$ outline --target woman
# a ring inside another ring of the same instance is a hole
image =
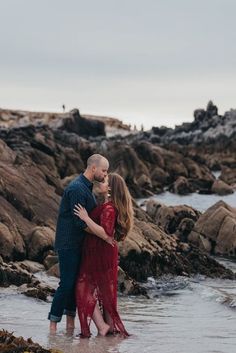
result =
[[[92,318],[100,335],[105,336],[109,331],[110,333],[119,332],[125,336],[129,335],[124,326],[117,311],[117,283],[118,261],[118,248],[116,242],[112,246],[97,236],[101,233],[101,228],[103,228],[108,236],[118,241],[124,240],[132,226],[133,218],[133,213],[132,202],[130,194],[123,178],[115,173],[111,173],[105,181],[100,186],[100,193],[104,193],[105,202],[97,207],[88,215],[87,211],[79,205],[75,207],[75,214],[87,223],[88,227],[94,234],[87,234],[84,243],[81,268],[78,280],[76,286],[76,300],[81,327],[81,337],[90,337],[90,323]],[[98,305],[102,308],[102,313]]]

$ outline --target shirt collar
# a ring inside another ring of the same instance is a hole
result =
[[[83,183],[84,183],[91,191],[93,187],[93,183],[84,176],[84,174],[80,174],[80,178]]]

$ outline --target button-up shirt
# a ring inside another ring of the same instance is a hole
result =
[[[80,203],[87,211],[89,214],[96,206],[96,201],[94,195],[92,191],[93,184],[82,174],[81,174],[71,182],[65,189],[61,201],[57,223],[55,243],[55,249],[57,250],[75,248],[79,248],[82,244],[83,239],[85,235],[85,231],[84,230],[87,226],[85,222],[78,217],[74,215],[74,206]]]

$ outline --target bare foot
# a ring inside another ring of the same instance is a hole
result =
[[[107,324],[105,322],[103,328],[98,331],[98,334],[101,336],[106,336],[110,328],[111,327]]]
[[[56,334],[57,328],[57,323],[52,321],[50,321],[50,333],[54,334],[55,332]]]

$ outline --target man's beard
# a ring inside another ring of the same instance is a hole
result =
[[[102,177],[94,175],[94,180],[98,182],[103,182],[105,178],[106,177]]]

